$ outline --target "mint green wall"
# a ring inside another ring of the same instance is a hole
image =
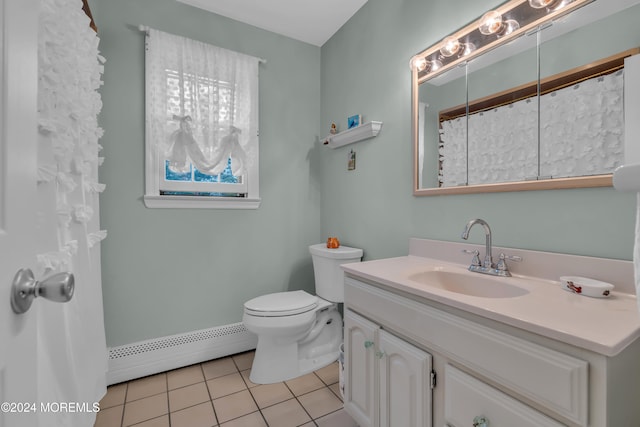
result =
[[[322,47],[321,104],[321,126],[326,130],[333,120],[344,129],[347,116],[358,113],[363,115],[364,121],[379,120],[385,122],[378,137],[338,149],[324,149],[319,161],[322,174],[321,235],[338,235],[344,243],[364,248],[366,260],[406,254],[410,236],[459,242],[462,229],[469,219],[481,217],[492,226],[494,245],[613,258],[631,259],[634,233],[635,197],[619,193],[611,188],[418,197],[412,195],[413,160],[410,125],[410,83],[409,60],[413,55],[476,18],[499,2],[494,0],[404,0],[400,1],[371,0],[333,37]],[[357,153],[357,170],[347,172],[347,154],[352,148]],[[472,232],[471,241],[482,244],[485,238],[480,231]]]
[[[99,121],[106,132],[101,142],[106,160],[100,171],[100,179],[108,187],[101,197],[101,224],[109,233],[102,245],[103,288],[107,344],[111,346],[242,321],[242,302],[261,294],[294,289],[313,290],[313,272],[307,246],[320,241],[320,177],[317,142],[320,112],[320,48],[296,41],[187,6],[174,0],[91,0],[90,5],[99,29],[100,50],[107,59],[102,90],[103,108]],[[262,204],[258,210],[148,209],[143,205],[144,177],[144,35],[136,29],[139,23],[268,60],[260,68],[260,185]]]
[[[635,197],[609,189],[592,189],[428,197],[412,196],[413,163],[410,130],[410,57],[495,6],[497,0],[371,0],[320,49],[169,0],[89,0],[99,31],[101,51],[106,58],[101,123],[106,132],[102,140],[106,160],[99,174],[108,187],[101,197],[101,220],[109,235],[102,245],[103,288],[107,341],[110,346],[241,321],[243,301],[264,293],[293,289],[313,290],[313,273],[307,246],[336,234],[344,244],[364,248],[366,260],[407,254],[409,236],[460,242],[462,228],[470,218],[482,217],[492,225],[495,245],[624,259],[632,258]],[[144,92],[144,36],[136,29],[139,23],[267,59],[260,72],[261,137],[261,208],[254,211],[148,209],[143,206]],[[347,115],[362,113],[364,121],[380,120],[385,123],[379,137],[335,150],[319,145],[318,138],[326,134],[332,121],[345,129]],[[357,151],[357,170],[346,171],[349,149]],[[471,240],[483,243],[481,232],[474,231]]]

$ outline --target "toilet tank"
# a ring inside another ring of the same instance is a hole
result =
[[[312,245],[309,248],[312,257],[315,280],[315,287],[316,295],[326,300],[333,302],[344,302],[344,273],[340,265],[345,263],[360,262],[363,254],[363,250],[344,246],[332,249],[327,248],[325,243]]]

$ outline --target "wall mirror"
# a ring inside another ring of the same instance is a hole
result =
[[[640,34],[636,29],[640,18],[640,0],[510,0],[494,9],[501,18],[502,33],[485,35],[477,29],[481,21],[490,27],[494,23],[485,16],[418,54],[412,58],[412,135],[414,147],[414,195],[430,195],[606,186],[612,185],[611,172],[624,161],[624,129],[623,112],[624,58],[639,52]],[[484,45],[494,39],[499,46]],[[533,22],[527,22],[526,14],[532,14]]]

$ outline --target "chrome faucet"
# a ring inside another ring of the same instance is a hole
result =
[[[500,259],[498,263],[494,265],[492,258],[492,244],[491,231],[487,222],[481,219],[473,219],[468,222],[465,227],[461,236],[464,240],[468,239],[470,230],[475,224],[479,224],[483,226],[485,233],[485,256],[482,264],[480,263],[478,250],[473,251],[463,250],[463,252],[473,254],[474,256],[471,264],[468,269],[471,271],[498,276],[509,277],[511,274],[508,269],[506,262],[507,259],[515,261],[520,261],[523,259],[518,256],[508,256],[503,253],[500,254]]]
[[[485,233],[485,255],[484,260],[482,266],[484,268],[493,268],[492,253],[492,248],[491,231],[489,226],[487,222],[481,219],[473,219],[468,222],[465,227],[462,234],[462,239],[467,240],[471,229],[475,224],[479,224],[483,226]]]

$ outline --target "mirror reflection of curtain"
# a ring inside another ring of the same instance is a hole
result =
[[[624,81],[623,70],[614,73],[593,78],[541,96],[540,103],[541,112],[539,124],[536,97],[470,115],[468,124],[469,134],[468,159],[469,184],[530,180],[538,178],[538,128],[540,128],[540,178],[557,177],[585,176],[609,173],[623,163],[624,149],[623,85]],[[441,164],[440,176],[441,186],[446,187],[464,184],[466,180],[466,166],[463,161],[466,157],[466,120],[462,117],[441,122],[441,153],[444,158]]]
[[[542,176],[562,177],[583,176],[612,173],[614,169],[624,163],[624,112],[623,107],[624,71],[620,70],[614,73],[590,79],[541,97],[540,138],[540,152],[541,156],[540,171]]]

